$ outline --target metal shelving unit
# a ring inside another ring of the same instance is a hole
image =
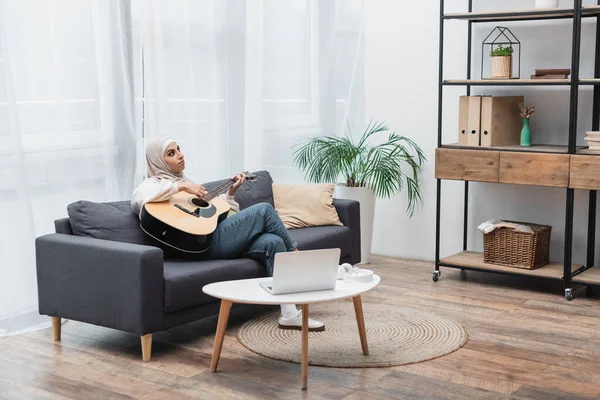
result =
[[[565,9],[546,9],[487,12],[473,12],[473,0],[468,1],[468,12],[464,13],[444,14],[444,0],[440,0],[438,122],[438,149],[466,149],[474,151],[492,151],[532,153],[553,153],[570,155],[569,160],[575,157],[589,156],[590,152],[580,146],[576,146],[579,86],[593,85],[593,117],[592,130],[599,130],[600,118],[600,60],[600,0],[597,6],[582,6],[582,0],[574,0],[573,8]],[[512,146],[485,148],[469,147],[442,143],[442,128],[443,91],[446,86],[465,86],[466,96],[470,95],[472,86],[568,86],[570,91],[569,127],[567,144],[562,146],[544,145],[523,148]],[[533,20],[569,19],[573,20],[571,62],[571,79],[543,79],[537,80],[525,79],[489,80],[472,79],[472,38],[473,24],[503,21],[532,21]],[[587,261],[585,265],[572,265],[573,216],[574,212],[574,188],[566,184],[565,211],[565,227],[564,258],[563,262],[553,262],[549,265],[536,270],[527,270],[483,263],[483,254],[467,250],[469,197],[469,180],[464,178],[463,239],[463,251],[444,258],[440,258],[440,231],[442,182],[443,178],[437,178],[436,211],[436,233],[434,281],[438,281],[441,275],[440,267],[445,267],[548,279],[560,280],[564,282],[565,296],[568,300],[572,299],[572,282],[599,285],[600,281],[600,267],[592,269],[595,253],[595,225],[597,190],[589,190]],[[444,28],[446,20],[462,20],[468,23],[467,44],[467,79],[451,80],[444,80],[443,50],[444,46]],[[579,68],[581,48],[581,24],[583,18],[596,18],[595,68],[594,77],[580,79]],[[597,184],[600,189],[600,176]]]

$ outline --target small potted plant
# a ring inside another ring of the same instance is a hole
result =
[[[520,110],[520,114],[523,119],[523,125],[521,133],[520,146],[527,147],[531,146],[531,130],[529,124],[529,120],[535,111],[535,107],[526,107],[523,103],[519,103]]]
[[[492,78],[501,79],[510,79],[512,76],[512,58],[513,50],[512,46],[506,47],[499,43],[498,47],[492,49],[490,55],[492,58]]]

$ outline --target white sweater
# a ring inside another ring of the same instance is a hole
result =
[[[179,192],[178,183],[164,179],[157,179],[149,178],[145,180],[137,187],[132,196],[131,203],[131,207],[136,214],[141,217],[141,212],[143,205],[149,202],[158,202],[168,200],[174,195]],[[239,211],[239,204],[234,199],[234,197],[226,193],[219,196],[222,198],[230,205],[233,210]]]

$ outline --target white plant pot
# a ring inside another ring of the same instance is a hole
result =
[[[558,8],[559,4],[559,0],[535,0],[535,8],[538,9]]]
[[[360,264],[366,264],[370,262],[372,242],[374,217],[374,212],[376,197],[374,193],[370,188],[362,187],[349,187],[336,183],[334,197],[342,199],[355,200],[360,203],[361,255],[361,259]]]

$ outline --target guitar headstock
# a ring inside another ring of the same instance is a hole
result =
[[[242,172],[246,177],[245,181],[254,182],[257,180],[257,176],[254,174],[247,172],[249,171],[246,171]]]

